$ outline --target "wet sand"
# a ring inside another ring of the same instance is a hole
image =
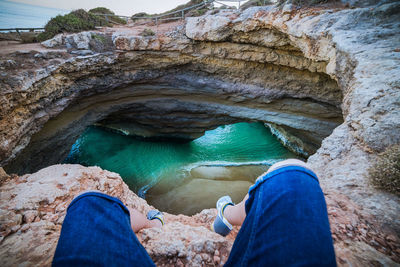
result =
[[[203,179],[193,179],[188,182],[164,194],[153,196],[149,196],[145,199],[157,208],[168,213],[192,215],[197,213],[206,208],[215,208],[215,204],[219,197],[226,195],[230,195],[235,203],[240,202],[246,194],[252,183],[245,181],[219,181]]]
[[[237,203],[241,201],[247,193],[249,188],[254,182],[258,176],[265,172],[269,166],[263,165],[247,165],[243,166],[202,166],[194,168],[190,171],[188,178],[180,180],[175,177],[164,177],[159,183],[149,190],[146,196],[146,200],[152,205],[161,210],[170,213],[192,215],[206,208],[215,208],[215,204],[219,197],[226,195],[230,195],[233,201]]]

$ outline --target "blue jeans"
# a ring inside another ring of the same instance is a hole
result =
[[[238,234],[227,262],[225,266],[336,266],[335,257],[324,196],[314,173],[302,167],[294,166],[280,168],[267,174],[260,179],[249,189],[249,197],[245,206],[247,216]],[[68,208],[53,261],[53,266],[155,266],[131,229],[129,211],[118,199],[99,193],[87,193],[75,199]]]
[[[101,193],[91,192],[79,196],[72,201],[68,208],[66,216],[63,223],[61,233],[53,260],[52,266],[150,266],[155,266],[151,259],[144,248],[140,243],[131,228],[129,211],[119,199]]]
[[[326,205],[323,193],[319,185],[316,175],[311,171],[302,167],[294,166],[280,168],[267,174],[258,180],[249,190],[249,197],[245,204],[246,218],[236,238],[228,260],[225,266],[336,266],[335,256],[328,218]]]

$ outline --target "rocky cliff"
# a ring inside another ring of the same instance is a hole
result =
[[[122,180],[118,174],[109,172],[96,167],[85,167],[78,165],[54,165],[31,175],[4,177],[0,190],[2,200],[0,204],[0,255],[2,266],[12,266],[20,264],[31,266],[50,266],[54,253],[67,207],[74,197],[81,192],[88,190],[98,190],[119,198],[126,205],[145,213],[152,208],[145,201],[134,194]],[[239,229],[235,228],[225,239],[209,229],[216,215],[216,209],[211,209],[192,216],[165,214],[166,225],[161,229],[157,228],[141,230],[137,235],[140,241],[158,266],[222,266],[227,259],[231,248]],[[347,197],[334,191],[327,191],[325,195],[327,202],[338,264],[342,266],[362,266],[379,263],[383,265],[395,266],[399,259],[397,254],[399,239],[395,232],[388,229],[382,230],[376,219],[364,212]]]
[[[340,265],[359,265],[367,263],[395,264],[392,260],[400,262],[400,245],[398,233],[400,228],[400,206],[398,197],[375,190],[368,184],[367,171],[380,151],[400,142],[399,41],[400,3],[391,2],[362,8],[349,9],[342,7],[300,9],[267,7],[250,8],[242,12],[224,11],[186,20],[185,24],[165,33],[144,37],[129,29],[119,31],[108,29],[101,31],[58,36],[42,45],[61,49],[1,55],[0,128],[0,161],[8,172],[26,173],[61,162],[75,140],[86,127],[95,123],[136,135],[186,139],[192,139],[219,125],[243,121],[262,121],[298,154],[311,155],[309,162],[320,177],[328,202],[328,209]],[[2,259],[14,254],[22,255],[7,263],[19,263],[33,259],[39,263],[49,263],[66,204],[79,191],[90,188],[100,189],[119,197],[129,205],[148,209],[147,205],[135,197],[118,178],[118,186],[126,189],[114,191],[101,185],[108,181],[104,170],[56,165],[32,175],[21,176],[2,185],[2,225]],[[234,238],[223,240],[204,228],[189,228],[193,221],[204,226],[212,220],[213,211],[206,211],[191,218],[171,216],[164,231],[146,230],[143,240],[156,262],[167,264],[214,264],[214,260],[224,261]],[[35,252],[30,259],[28,251],[13,245],[38,235],[30,231],[47,231],[47,222],[54,225],[47,241],[43,235],[37,244],[44,244],[46,253]],[[41,191],[40,184],[49,181],[64,197],[57,199],[56,194],[35,196],[28,194],[31,181]],[[200,250],[189,250],[180,256],[167,249],[161,251],[157,244],[172,239],[170,245],[191,244]],[[64,167],[81,170],[68,180],[62,175],[49,177],[48,169],[61,174]],[[202,235],[201,242],[194,244],[188,237],[193,230]],[[76,190],[62,184],[78,181]],[[206,244],[218,248],[218,255],[213,254]],[[89,172],[92,178],[80,181]],[[40,210],[49,215],[37,215]],[[34,215],[24,214],[28,209]],[[14,197],[24,202],[14,202]]]

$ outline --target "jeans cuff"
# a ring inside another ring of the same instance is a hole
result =
[[[257,179],[256,183],[252,186],[250,187],[248,191],[249,195],[263,183],[268,180],[282,173],[290,171],[297,171],[302,172],[307,174],[312,178],[319,182],[317,176],[314,172],[307,168],[301,166],[295,165],[291,165],[289,166],[283,166],[277,169],[267,173],[263,176]]]
[[[111,201],[109,202],[114,202],[121,206],[124,211],[127,212],[128,215],[130,215],[130,213],[128,209],[119,199],[100,192],[94,191],[91,191],[84,193],[75,197],[69,205],[67,209],[67,210],[74,205],[80,200],[83,198],[88,197],[99,197]]]

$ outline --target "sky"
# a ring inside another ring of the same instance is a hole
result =
[[[11,0],[11,1],[30,4],[67,10],[72,10],[82,8],[87,10],[92,8],[99,7],[105,7],[110,9],[116,14],[130,16],[134,14],[139,12],[154,13],[158,13],[166,11],[176,7],[181,4],[188,2],[188,0]]]

